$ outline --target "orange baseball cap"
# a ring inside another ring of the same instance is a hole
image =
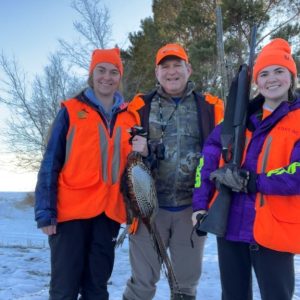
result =
[[[120,55],[120,51],[119,48],[113,48],[111,49],[97,49],[93,51],[89,70],[89,74],[93,74],[92,73],[97,64],[104,62],[113,64],[117,67],[122,77],[123,73],[123,66]]]
[[[188,56],[186,52],[182,46],[178,44],[174,43],[170,44],[167,44],[158,50],[156,57],[156,65],[159,65],[160,63],[165,57],[170,56],[174,56],[179,58],[187,62],[188,64]]]
[[[297,71],[295,62],[291,54],[291,49],[289,44],[286,40],[279,38],[274,39],[264,47],[263,47],[256,60],[253,70],[253,78],[254,82],[257,82],[257,77],[259,72],[266,67],[272,65],[277,65],[285,67],[292,73],[294,77],[297,75]]]

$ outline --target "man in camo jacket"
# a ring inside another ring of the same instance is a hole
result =
[[[156,90],[147,95],[137,94],[129,105],[140,106],[139,112],[144,129],[148,132],[149,158],[152,163],[156,185],[159,208],[155,221],[164,242],[170,253],[172,263],[179,286],[179,290],[175,290],[175,299],[196,299],[196,290],[201,273],[202,259],[205,236],[194,238],[194,247],[192,248],[190,238],[192,230],[192,195],[195,178],[195,171],[204,140],[209,133],[223,116],[223,102],[216,97],[194,93],[195,84],[189,80],[192,70],[186,51],[178,44],[168,44],[158,50],[156,58],[156,67],[155,71],[158,84]],[[129,237],[130,260],[132,273],[123,295],[123,300],[148,300],[153,299],[160,276],[161,264],[154,249],[148,232],[144,224],[140,223],[136,230]]]

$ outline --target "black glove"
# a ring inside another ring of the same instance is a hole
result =
[[[190,238],[192,248],[194,248],[193,235],[194,232],[196,231],[196,232],[199,237],[208,235],[207,234],[207,232],[205,232],[200,229],[200,225],[203,220],[204,220],[207,215],[207,212],[204,210],[200,210],[202,211],[197,211],[192,214],[193,229],[192,230]]]
[[[196,216],[197,222],[195,226],[195,229],[198,236],[206,236],[207,234],[207,232],[205,232],[200,229],[200,225],[202,221],[206,218],[208,214],[206,213],[200,213]]]
[[[210,180],[215,181],[216,185],[222,184],[228,187],[235,192],[256,193],[256,182],[257,174],[244,169],[238,168],[235,166],[228,164],[223,167],[218,169],[210,174]]]
[[[247,171],[249,172],[249,177],[247,185],[247,192],[250,193],[256,193],[257,191],[257,187],[256,180],[258,176],[255,172],[251,171]]]

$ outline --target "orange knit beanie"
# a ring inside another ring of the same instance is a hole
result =
[[[257,77],[259,72],[266,67],[272,65],[279,65],[285,67],[292,73],[294,77],[297,75],[297,71],[295,62],[291,54],[291,50],[290,46],[286,40],[279,38],[274,39],[264,47],[262,49],[256,60],[253,70],[253,78],[254,82],[257,82]]]
[[[108,63],[110,63],[116,66],[120,73],[122,77],[123,73],[123,66],[120,55],[120,51],[119,48],[114,48],[110,49],[98,49],[94,50],[92,54],[90,67],[89,70],[89,74],[91,75],[96,65],[103,62]]]

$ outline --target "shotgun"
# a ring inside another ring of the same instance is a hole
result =
[[[252,75],[252,71],[254,62],[256,38],[256,26],[252,27],[251,35],[249,59],[248,65],[243,63],[239,68],[239,69],[231,84],[227,101],[224,118],[221,131],[222,156],[225,164],[229,164],[234,167],[240,167],[242,160],[244,150],[247,113],[247,108],[249,103]],[[228,216],[231,203],[232,191],[226,186],[219,184],[219,194],[208,211],[207,216],[203,218],[198,228],[202,231],[214,234],[222,238],[226,233]]]

